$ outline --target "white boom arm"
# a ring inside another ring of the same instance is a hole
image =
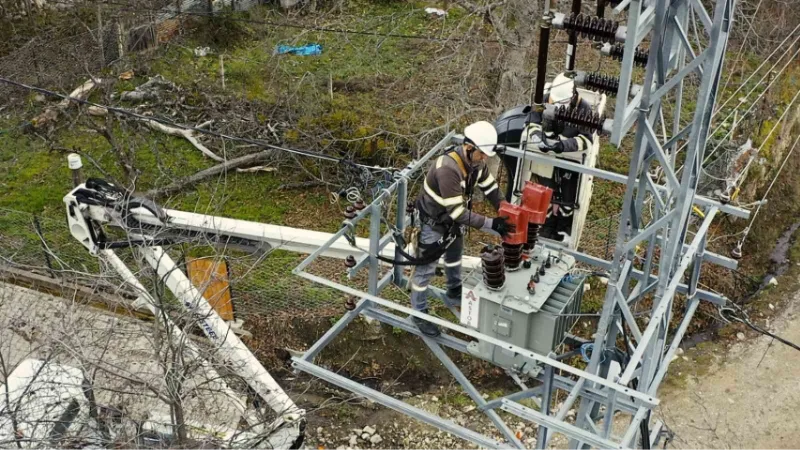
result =
[[[228,362],[230,369],[244,380],[266,403],[278,415],[278,419],[266,429],[275,431],[266,442],[273,448],[294,448],[302,442],[305,411],[299,408],[222,318],[218,314],[172,259],[158,246],[140,245],[139,249],[147,263],[156,271],[170,291],[180,300],[181,304],[196,320],[202,330],[215,346],[218,351],[217,355]],[[70,231],[92,254],[103,257],[120,275],[125,282],[135,287],[138,293],[147,297],[142,301],[159,317],[157,304],[144,291],[143,287],[128,268],[103,241],[99,224],[124,225],[125,215],[119,208],[111,205],[88,204],[97,202],[97,198],[87,200],[86,193],[94,192],[82,184],[64,197]],[[217,229],[190,226],[170,223],[169,229],[200,231],[210,233],[219,233]],[[141,213],[136,215],[143,223],[164,224],[142,207]],[[253,421],[239,400],[236,405],[248,422]],[[243,228],[240,223],[238,237],[252,238],[252,234],[240,232]],[[188,349],[191,357],[200,357],[191,344]],[[132,235],[131,240],[152,238],[152,236]],[[228,223],[226,231],[235,232],[237,225]],[[214,226],[221,224],[218,220],[210,222]],[[179,333],[176,327],[170,327]],[[262,238],[253,240],[266,241]],[[226,394],[229,389],[225,386]]]

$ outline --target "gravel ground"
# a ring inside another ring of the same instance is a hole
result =
[[[800,444],[800,421],[795,417],[800,404],[800,391],[797,386],[800,369],[800,352],[768,337],[748,333],[728,350],[713,359],[708,371],[700,376],[689,375],[684,386],[668,389],[660,395],[662,402],[660,415],[675,433],[675,438],[670,448],[797,448]],[[769,324],[772,332],[794,343],[800,342],[800,317],[796,304],[800,299],[797,292],[791,300],[784,302],[786,306]]]

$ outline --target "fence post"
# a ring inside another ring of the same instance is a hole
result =
[[[34,227],[39,239],[43,252],[46,264],[51,277],[56,279],[56,276],[52,264],[49,253],[41,227],[38,215],[34,215],[33,218]]]
[[[98,33],[97,33],[101,59],[102,63],[101,67],[105,67],[106,65],[105,47],[104,44],[105,40],[104,33],[102,18],[102,4],[98,2],[97,7],[97,15]]]

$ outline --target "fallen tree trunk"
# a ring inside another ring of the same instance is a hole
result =
[[[146,194],[149,197],[158,197],[174,193],[208,178],[257,162],[264,160],[273,154],[273,150],[266,150],[256,153],[247,155],[230,160],[199,172],[187,178],[176,181],[166,186],[148,191]]]

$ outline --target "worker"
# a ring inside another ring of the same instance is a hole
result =
[[[523,166],[523,179],[532,174],[532,181],[551,188],[554,192],[547,219],[540,232],[541,236],[569,244],[574,211],[577,205],[580,174],[548,164],[532,162]],[[554,123],[552,129],[542,130],[542,115],[534,110],[530,115],[530,124],[528,128],[528,148],[534,147],[545,153],[550,153],[563,158],[562,154],[588,151],[593,144],[592,135],[569,125]],[[591,105],[580,97],[575,88],[574,81],[562,73],[557,76],[545,91],[545,101],[555,106],[566,106],[571,109],[577,108],[580,112],[591,112]],[[516,171],[516,157],[512,161],[507,158],[505,166]],[[576,162],[583,163],[579,158]]]
[[[472,194],[476,185],[481,189],[485,197],[497,211],[500,205],[501,197],[497,181],[489,172],[486,166],[487,159],[494,156],[497,143],[497,133],[493,125],[485,121],[479,121],[464,128],[464,144],[448,148],[445,154],[436,159],[427,173],[422,190],[416,201],[416,206],[421,224],[418,250],[420,259],[432,259],[430,263],[417,265],[411,280],[411,303],[415,310],[428,314],[427,299],[427,290],[438,264],[439,254],[443,253],[445,262],[446,288],[445,302],[449,308],[460,308],[462,283],[461,274],[461,262],[463,251],[463,235],[466,226],[493,232],[501,236],[513,231],[513,226],[506,221],[506,217],[489,218],[471,211]],[[414,316],[414,321],[423,334],[433,337],[440,335],[439,326]]]

